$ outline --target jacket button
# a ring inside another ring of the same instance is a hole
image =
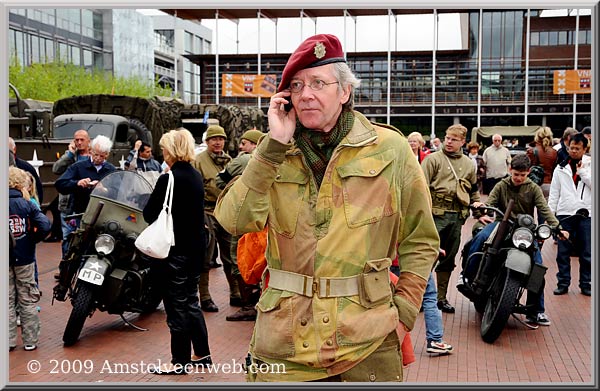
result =
[[[326,343],[328,346],[332,346],[333,345],[333,341],[330,339],[329,338],[326,342]]]
[[[308,322],[307,321],[306,319],[301,319],[301,324],[302,326],[306,326]]]
[[[277,176],[276,174],[276,179],[281,179],[281,175],[279,173]]]
[[[304,341],[302,345],[303,345],[304,348],[308,348],[309,347],[309,343],[306,341]]]
[[[369,380],[372,382],[373,382],[377,379],[376,378],[375,374],[370,374],[369,376]]]
[[[323,323],[328,323],[329,321],[328,315],[327,317],[326,315],[323,319]]]
[[[373,169],[372,169],[368,172],[372,175],[373,175],[377,172]]]

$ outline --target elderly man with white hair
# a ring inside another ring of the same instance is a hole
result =
[[[65,172],[61,175],[55,183],[56,188],[60,194],[73,194],[73,213],[75,214],[84,212],[89,201],[92,190],[99,180],[107,174],[116,170],[115,166],[109,162],[107,160],[112,147],[112,141],[104,135],[97,135],[91,143],[91,153],[89,159],[77,162],[69,166]],[[76,224],[79,225],[79,218]]]

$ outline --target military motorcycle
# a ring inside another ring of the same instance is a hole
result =
[[[510,200],[505,211],[489,206],[484,206],[477,208],[471,207],[472,210],[480,210],[486,213],[496,213],[502,218],[485,242],[481,251],[468,254],[472,239],[466,243],[462,253],[463,271],[462,281],[457,285],[458,290],[473,303],[477,311],[482,314],[481,325],[481,338],[488,343],[493,343],[501,334],[508,320],[511,315],[528,328],[538,328],[525,322],[516,314],[530,315],[536,310],[530,305],[522,305],[520,301],[525,291],[539,293],[543,286],[546,266],[534,263],[535,241],[540,245],[552,235],[552,228],[546,224],[537,225],[533,216],[521,214],[514,220],[509,218],[514,202]],[[471,268],[469,276],[465,272],[466,266],[471,262],[476,262],[477,268]]]
[[[70,235],[69,249],[64,259],[59,266],[59,280],[53,291],[53,300],[65,301],[69,298],[73,307],[64,331],[63,340],[65,346],[70,346],[77,342],[87,317],[91,317],[96,310],[120,315],[125,323],[139,330],[146,330],[127,321],[123,316],[124,312],[147,313],[154,311],[161,302],[157,272],[152,266],[154,262],[160,262],[139,252],[134,245],[136,238],[148,225],[144,219],[142,211],[148,200],[153,189],[153,185],[137,172],[119,170],[105,176],[95,186],[91,194],[89,203],[84,213],[65,217],[68,219],[81,218],[80,228]]]

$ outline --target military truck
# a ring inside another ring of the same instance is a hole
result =
[[[259,108],[220,105],[186,104],[180,99],[162,97],[144,98],[103,94],[74,96],[61,99],[51,104],[47,102],[42,103],[21,99],[16,88],[12,87],[17,99],[10,99],[10,135],[16,140],[18,156],[37,166],[44,186],[44,200],[46,205],[54,199],[57,194],[53,184],[58,177],[52,173],[52,165],[67,149],[75,131],[79,129],[89,130],[91,138],[99,134],[107,135],[113,142],[113,148],[108,160],[121,169],[129,151],[138,137],[152,145],[155,159],[162,161],[161,150],[158,143],[163,133],[182,126],[188,129],[194,136],[199,145],[202,141],[202,136],[208,124],[216,121],[225,128],[228,137],[227,150],[232,156],[236,155],[240,137],[249,127],[263,130],[264,114]]]

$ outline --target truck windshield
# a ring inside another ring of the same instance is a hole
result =
[[[56,123],[53,134],[55,139],[73,139],[75,131],[82,129],[87,130],[91,139],[94,139],[98,135],[103,135],[112,140],[114,133],[114,128],[113,124],[109,123],[88,122],[82,121],[69,121],[69,122]]]

